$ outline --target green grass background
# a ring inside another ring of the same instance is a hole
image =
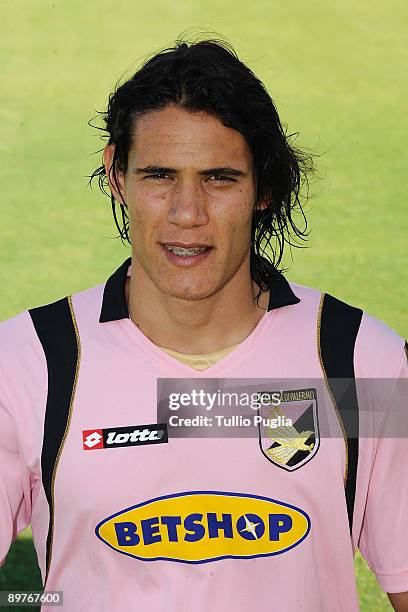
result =
[[[407,174],[406,170],[407,80],[406,0],[377,1],[277,0],[211,0],[130,2],[126,0],[0,0],[2,35],[0,54],[2,101],[0,108],[1,244],[1,272],[0,319],[100,283],[129,255],[116,236],[107,197],[88,189],[86,176],[100,163],[100,154],[90,155],[104,144],[86,122],[106,105],[108,95],[121,75],[134,72],[145,54],[170,44],[182,30],[212,29],[229,38],[240,56],[266,84],[290,132],[300,132],[297,143],[320,155],[317,178],[311,185],[314,196],[306,206],[311,232],[308,249],[294,251],[287,276],[293,281],[323,289],[387,322],[402,335],[407,335],[407,271],[405,254]],[[29,530],[14,543],[6,566],[0,570],[0,588],[39,587]],[[359,555],[355,558],[361,610],[379,611],[392,609]]]

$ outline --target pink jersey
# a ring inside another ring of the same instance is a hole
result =
[[[244,611],[268,607],[293,612],[300,610],[352,612],[359,609],[352,558],[358,546],[385,592],[408,591],[408,486],[406,476],[408,448],[407,437],[378,438],[362,434],[357,446],[346,437],[334,396],[325,379],[325,362],[336,372],[337,362],[321,346],[323,333],[335,339],[342,322],[327,318],[322,293],[281,279],[272,285],[268,311],[249,336],[218,362],[201,372],[183,364],[152,343],[129,318],[124,291],[125,277],[132,272],[129,259],[105,283],[62,300],[46,319],[39,308],[21,313],[0,325],[0,561],[4,560],[15,536],[30,523],[45,590],[63,590],[65,608],[71,612],[137,611],[214,612]],[[158,390],[164,379],[224,380],[279,379],[321,380],[321,385],[294,385],[286,397],[287,413],[293,415],[299,446],[274,438],[267,441],[261,427],[259,436],[175,436],[158,418]],[[408,369],[403,339],[377,319],[355,310],[355,335],[352,353],[355,379],[386,379],[397,381],[407,377]],[[358,395],[360,432],[365,403],[377,402],[380,421],[393,409],[390,395],[380,392],[375,398]],[[324,415],[316,409],[327,401],[339,435],[319,435],[319,421]]]

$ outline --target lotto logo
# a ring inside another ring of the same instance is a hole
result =
[[[141,425],[122,427],[86,430],[82,430],[83,449],[88,450],[112,448],[118,448],[126,446],[147,445],[151,444],[168,443],[167,424],[155,424]]]
[[[98,448],[104,448],[103,439],[103,429],[96,429],[94,430],[86,430],[82,432],[83,436],[83,448],[86,450]]]

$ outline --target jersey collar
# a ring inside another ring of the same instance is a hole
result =
[[[131,261],[130,256],[109,278],[105,285],[99,321],[102,323],[130,317],[126,301],[125,288],[125,283]],[[285,306],[299,303],[300,299],[295,295],[289,283],[281,273],[277,272],[270,286],[270,296],[268,306],[268,311]]]

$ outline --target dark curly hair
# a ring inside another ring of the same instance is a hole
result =
[[[267,201],[269,206],[262,210],[254,209],[252,218],[250,264],[251,278],[260,286],[260,293],[267,290],[281,263],[285,244],[297,246],[306,239],[307,222],[300,200],[301,187],[306,184],[306,193],[301,196],[308,198],[308,174],[314,170],[313,155],[294,147],[290,141],[296,134],[287,135],[281,123],[275,105],[262,83],[246,65],[240,61],[232,47],[225,40],[208,39],[190,43],[179,39],[173,47],[164,49],[146,61],[138,71],[111,94],[106,112],[101,112],[106,128],[99,128],[108,134],[108,143],[116,145],[109,176],[117,187],[117,171],[126,172],[131,141],[132,129],[137,118],[151,111],[174,106],[190,111],[204,111],[218,118],[225,126],[237,130],[245,137],[252,152],[256,179],[256,202]],[[103,163],[90,176],[89,185],[96,177],[102,191],[111,198],[113,216],[122,241],[129,241],[129,223],[125,201],[120,202],[121,222],[117,215],[115,198],[105,190],[109,183]],[[304,227],[300,229],[292,218],[295,208],[300,212]]]

